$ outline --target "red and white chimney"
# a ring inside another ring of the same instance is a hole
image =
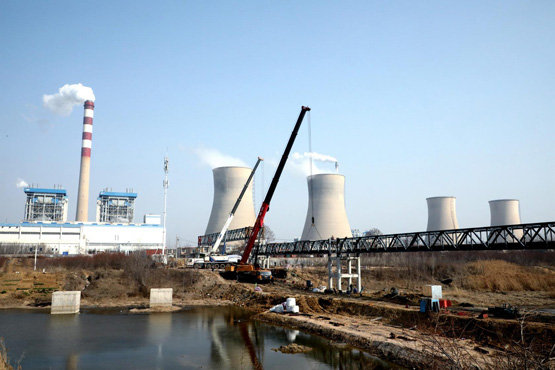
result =
[[[89,100],[88,99],[84,104],[83,134],[82,135],[81,163],[79,181],[77,206],[76,221],[84,222],[88,221],[88,205],[89,193],[90,171],[90,162],[92,138],[94,104],[95,103]]]

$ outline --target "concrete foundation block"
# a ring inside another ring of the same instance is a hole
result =
[[[70,314],[79,313],[80,309],[80,299],[81,291],[56,291],[58,292],[53,292],[52,297],[51,314]]]
[[[152,288],[150,291],[150,308],[165,307],[172,307],[173,301],[172,302],[173,288]]]

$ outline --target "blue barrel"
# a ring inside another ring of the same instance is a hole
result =
[[[424,313],[426,312],[426,308],[427,302],[425,299],[421,299],[423,300],[420,300],[420,312]]]

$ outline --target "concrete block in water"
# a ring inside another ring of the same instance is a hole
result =
[[[150,308],[159,307],[171,307],[173,302],[172,303],[173,288],[152,288],[150,291]]]
[[[79,313],[80,307],[80,291],[56,291],[58,292],[53,292],[52,297],[51,314],[68,314]]]

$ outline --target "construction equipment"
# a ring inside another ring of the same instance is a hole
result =
[[[289,155],[298,132],[305,115],[311,108],[302,106],[300,114],[281,159],[260,210],[254,225],[241,259],[236,265],[226,266],[226,273],[229,275],[234,273],[239,281],[254,282],[267,282],[272,280],[271,271],[261,269],[256,260],[256,255],[254,263],[248,263],[249,258],[254,245],[260,231],[264,225],[264,218],[269,209],[270,202],[272,198]]]
[[[225,255],[225,251],[223,254],[217,254],[220,245],[231,223],[245,193],[260,163],[263,159],[259,157],[249,176],[229,215],[221,231],[218,235],[212,247],[204,257],[192,258],[188,261],[188,265],[197,268],[211,268],[213,269],[224,268],[228,265],[238,262],[241,256],[235,255]]]

